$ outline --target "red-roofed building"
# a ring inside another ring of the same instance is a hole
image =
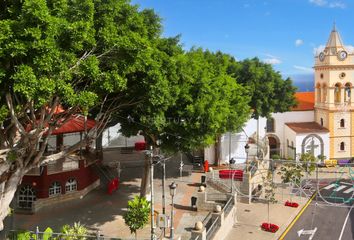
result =
[[[315,97],[314,92],[296,92],[295,95],[297,102],[297,106],[293,108],[292,107],[292,111],[312,111],[314,110],[315,102]]]
[[[92,143],[84,149],[81,149],[66,157],[37,168],[33,169],[25,175],[20,186],[16,194],[16,211],[21,212],[28,212],[32,213],[43,207],[69,200],[77,198],[81,198],[93,189],[100,185],[100,180],[96,171],[97,167],[95,164],[101,160],[102,153],[101,136],[96,141]],[[49,155],[60,151],[82,140],[85,130],[89,130],[95,127],[96,123],[94,120],[90,119],[85,120],[84,116],[80,115],[72,115],[68,121],[59,128],[55,129],[50,137],[45,151],[45,155]],[[58,106],[54,114],[61,114],[65,112],[61,107]],[[27,126],[27,131],[30,131],[31,127]]]

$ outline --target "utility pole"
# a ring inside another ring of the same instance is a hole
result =
[[[231,130],[229,133],[229,163],[230,165],[231,157],[231,139],[232,135],[231,134]]]
[[[154,170],[153,155],[154,157],[152,146],[151,146],[149,155],[150,159],[150,181],[151,199],[151,235],[151,240],[155,240],[155,232],[154,215],[154,198],[153,181],[153,174]]]

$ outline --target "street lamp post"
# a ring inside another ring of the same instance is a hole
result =
[[[234,169],[232,167],[236,162],[237,161],[233,158],[231,158],[229,162],[230,174],[231,178],[230,176],[231,182],[230,180],[231,186],[231,193],[233,193],[233,183],[234,173],[230,170]]]
[[[170,235],[170,239],[173,239],[174,237],[174,233],[173,218],[174,212],[173,214],[174,202],[174,197],[176,193],[176,190],[177,186],[175,182],[172,182],[169,186],[170,190],[170,194],[172,198],[171,216],[171,222]]]
[[[248,143],[247,142],[245,146],[244,149],[245,147],[246,159],[246,172],[248,172],[248,157],[250,145],[249,147]]]

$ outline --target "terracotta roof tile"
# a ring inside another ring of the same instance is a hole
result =
[[[297,133],[308,133],[319,132],[324,133],[329,132],[328,129],[325,128],[316,122],[298,122],[296,123],[285,123],[287,126]]]
[[[314,110],[314,106],[315,98],[314,92],[298,92],[294,94],[298,103],[297,107],[292,108],[291,111],[307,111]]]

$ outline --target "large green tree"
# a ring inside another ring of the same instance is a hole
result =
[[[190,151],[210,145],[215,141],[215,137],[226,132],[239,130],[247,120],[250,114],[248,103],[249,99],[246,89],[237,83],[227,72],[228,62],[232,60],[230,56],[220,53],[214,53],[200,49],[192,49],[187,52],[182,51],[177,38],[163,39],[157,43],[159,51],[160,64],[164,69],[163,73],[156,71],[159,77],[166,79],[165,86],[160,86],[160,95],[156,95],[156,89],[151,87],[148,80],[151,76],[140,75],[139,84],[132,85],[129,90],[137,94],[142,101],[132,107],[126,108],[118,112],[121,119],[122,130],[125,135],[133,135],[140,131],[145,137],[147,143],[155,148],[159,148],[166,152]],[[145,169],[141,189],[141,196],[146,196],[149,176],[148,159],[146,159]],[[163,88],[169,93],[161,95]],[[150,94],[144,95],[147,91]]]
[[[137,98],[127,90],[133,80],[130,76],[135,75],[138,81],[140,72],[148,71],[149,66],[154,66],[154,60],[158,59],[155,48],[161,29],[157,16],[150,10],[139,11],[137,6],[132,6],[128,0],[86,0],[74,1],[52,0],[5,0],[0,2],[0,168],[0,231],[3,227],[3,220],[8,212],[8,207],[23,176],[31,169],[58,159],[78,149],[95,138],[111,119],[111,114],[123,106],[138,103]],[[81,114],[98,120],[96,126],[85,134],[84,139],[73,146],[51,155],[43,155],[47,141],[53,130],[58,128],[68,121],[73,114]],[[149,84],[155,91],[157,96],[162,96],[166,90],[160,87],[165,85],[165,78],[151,78],[155,80]],[[61,105],[66,111],[58,114],[54,111]],[[149,71],[147,75],[154,75],[154,71]]]
[[[178,84],[180,88],[177,100],[168,110],[166,114],[169,118],[165,129],[166,134],[162,135],[162,141],[166,149],[188,151],[214,144],[215,137],[228,131],[239,131],[247,120],[250,114],[250,110],[248,106],[249,99],[246,89],[236,82],[234,78],[227,74],[227,69],[229,62],[234,60],[229,55],[218,52],[214,53],[200,48],[196,49],[194,48],[179,58],[177,63],[178,71]]]
[[[235,77],[240,84],[248,88],[249,95],[251,96],[250,106],[253,111],[252,117],[256,119],[260,117],[269,117],[271,113],[282,112],[289,111],[290,108],[296,105],[296,100],[294,96],[296,89],[292,84],[292,80],[288,78],[284,80],[279,72],[275,71],[271,65],[266,63],[261,62],[257,57],[252,59],[246,59],[240,62],[232,64],[229,67],[228,73]]]

